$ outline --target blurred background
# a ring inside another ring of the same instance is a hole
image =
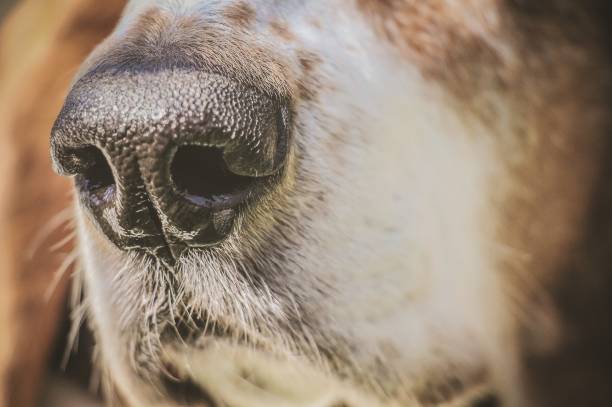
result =
[[[97,378],[91,374],[90,358],[93,350],[86,330],[81,329],[78,348],[71,352],[68,359],[64,357],[70,327],[68,305],[70,277],[76,266],[73,250],[69,183],[52,173],[48,147],[50,129],[71,81],[83,59],[113,28],[124,4],[124,0],[0,0],[0,173],[0,325],[0,407],[60,406],[64,407],[97,405]]]

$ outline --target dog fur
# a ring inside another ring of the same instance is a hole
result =
[[[605,18],[611,15],[603,2],[480,0],[461,1],[364,0],[348,1],[132,0],[115,31],[86,61],[79,76],[147,63],[161,68],[141,74],[153,80],[184,67],[227,76],[272,95],[291,99],[295,124],[292,146],[280,186],[239,218],[234,232],[218,247],[186,252],[172,271],[153,258],[116,249],[95,227],[85,209],[77,209],[78,236],[87,295],[85,301],[100,348],[100,362],[112,387],[132,406],[179,405],[166,382],[192,383],[212,405],[385,405],[420,406],[477,401],[479,395],[493,393],[507,405],[555,405],[580,397],[590,405],[604,405],[610,393],[605,390],[606,365],[583,346],[604,344],[611,332],[595,328],[605,322],[608,256],[605,251],[609,211],[599,205],[606,200],[610,121],[610,67]],[[565,383],[564,374],[542,380],[550,366],[571,367],[573,362],[589,370],[591,391],[587,395],[570,386],[555,390],[556,383]]]

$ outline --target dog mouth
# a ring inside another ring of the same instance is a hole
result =
[[[163,329],[160,358],[160,370],[157,382],[164,397],[172,401],[171,405],[213,407],[230,405],[234,407],[317,406],[327,407],[328,403],[321,403],[318,394],[326,394],[320,390],[327,385],[320,372],[310,366],[303,368],[308,362],[288,351],[282,351],[269,340],[254,332],[243,329],[240,325],[211,315],[206,310],[194,315],[185,315]],[[318,381],[317,388],[310,391],[302,389],[304,381]],[[286,381],[286,375],[294,378]]]
[[[381,405],[364,397],[365,403],[350,390],[328,375],[297,359],[279,357],[270,353],[221,340],[204,348],[197,349],[175,348],[167,351],[164,366],[168,374],[161,382],[165,395],[178,406],[200,406],[213,407],[230,405],[234,407],[276,407],[285,406],[308,407],[312,406],[331,407],[360,407]]]
[[[310,372],[296,375],[297,370],[290,368],[284,370],[275,365],[258,366],[248,360],[235,370],[228,370],[226,366],[208,365],[209,377],[217,376],[216,380],[205,378],[196,379],[173,363],[166,363],[165,367],[170,374],[160,381],[165,394],[175,405],[183,407],[214,407],[230,405],[234,407],[284,407],[288,406],[303,407],[386,407],[398,405],[393,402],[382,402],[356,390],[334,383],[334,379],[325,375],[311,376]],[[475,385],[467,388],[440,402],[445,405],[483,407],[496,407],[501,406],[500,398],[489,385]]]
[[[178,404],[182,406],[194,406],[215,407],[219,405],[206,390],[189,378],[181,379],[173,379],[166,376],[162,380],[162,385],[169,398],[173,400]],[[172,367],[168,366],[169,370]]]

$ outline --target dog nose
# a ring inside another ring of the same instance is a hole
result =
[[[172,70],[155,72],[107,73],[87,75],[77,82],[70,93],[52,131],[51,145],[55,167],[60,174],[75,176],[80,201],[100,228],[116,245],[125,250],[142,249],[170,262],[175,261],[186,248],[215,245],[229,234],[237,214],[264,194],[276,180],[287,157],[290,122],[289,105],[280,98],[216,74]]]

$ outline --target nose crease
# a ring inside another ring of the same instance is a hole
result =
[[[104,194],[91,190],[93,183],[84,182],[79,191],[80,199],[102,231],[119,247],[126,250],[141,248],[156,252],[165,251],[168,262],[175,262],[187,248],[215,245],[231,233],[236,214],[268,189],[269,184],[275,180],[286,159],[290,119],[288,103],[219,75],[187,71],[171,70],[155,72],[132,72],[86,75],[74,86],[54,126],[51,139],[54,162],[60,173],[78,176],[86,181],[88,175],[78,164],[84,160],[78,153],[83,147],[94,146],[104,152],[112,171],[113,184]]]

